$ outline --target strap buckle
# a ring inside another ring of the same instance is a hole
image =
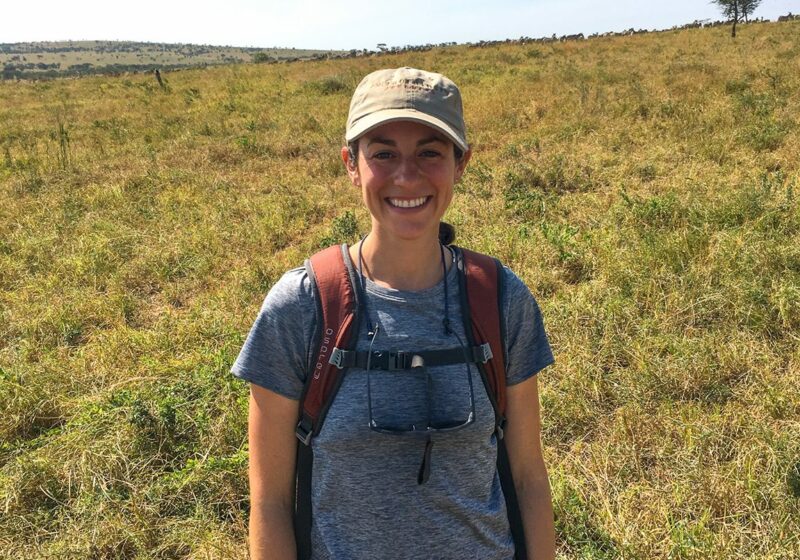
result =
[[[299,441],[305,445],[309,445],[311,439],[313,434],[313,428],[310,421],[306,418],[302,418],[297,426],[295,434]]]
[[[496,430],[497,438],[500,440],[504,439],[504,430],[506,426],[507,422],[506,418],[503,415],[499,420],[496,425]]]
[[[397,352],[389,352],[387,358],[387,369],[391,371],[392,370],[400,370],[407,369],[406,362],[407,353],[403,351],[399,351]]]
[[[475,361],[484,364],[494,357],[489,343],[487,342],[481,345],[474,348]]]
[[[341,370],[344,366],[343,367],[344,351],[334,346],[334,348],[329,359],[329,363],[333,365],[337,368]]]

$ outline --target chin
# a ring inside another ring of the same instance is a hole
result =
[[[396,229],[387,231],[387,233],[398,240],[407,241],[415,241],[428,238],[434,238],[438,239],[438,221],[435,228],[427,227]]]

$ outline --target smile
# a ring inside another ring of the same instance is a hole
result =
[[[395,207],[406,208],[415,208],[423,205],[431,197],[421,197],[413,199],[407,199],[389,198],[387,199],[390,204]]]

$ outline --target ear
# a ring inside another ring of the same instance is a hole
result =
[[[468,163],[471,158],[472,151],[470,147],[464,154],[461,160],[456,163],[455,182],[458,182],[461,178],[465,170]]]
[[[357,161],[351,160],[349,150],[347,146],[343,146],[341,149],[341,157],[347,171],[349,177],[353,185],[360,188],[361,186],[360,176],[358,170]]]

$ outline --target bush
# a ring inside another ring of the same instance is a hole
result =
[[[307,86],[312,92],[327,96],[342,93],[349,93],[351,89],[350,85],[342,78],[338,76],[330,76],[317,81],[308,82]]]
[[[344,243],[351,243],[356,240],[358,225],[355,214],[351,211],[347,210],[340,216],[334,218],[331,228],[330,234],[322,238],[318,244],[321,249],[333,245]]]

